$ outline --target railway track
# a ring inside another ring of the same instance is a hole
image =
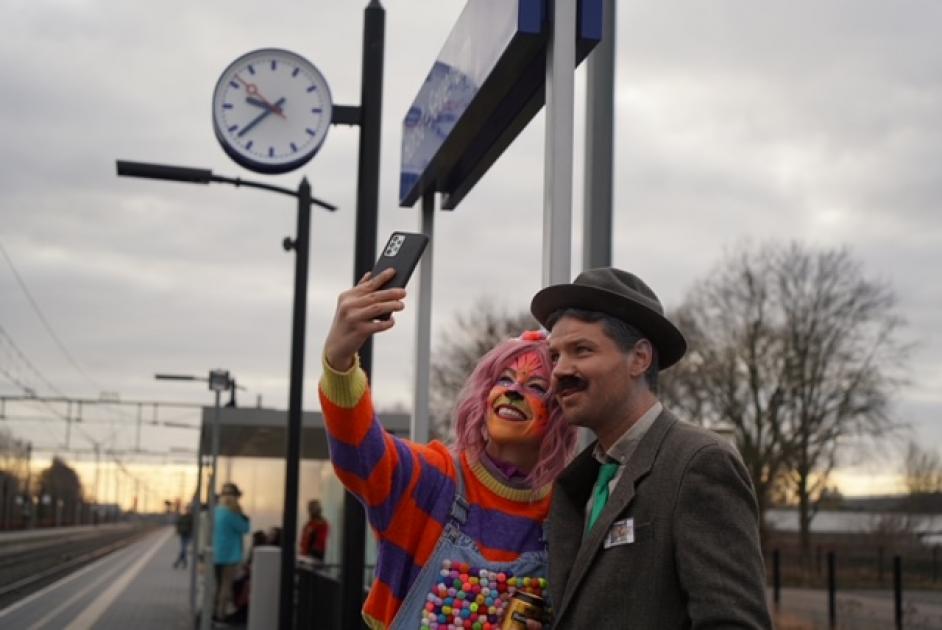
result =
[[[84,528],[66,528],[59,533],[54,530],[37,530],[34,536],[24,533],[8,538],[0,535],[0,610],[17,600],[90,562],[127,545],[153,530],[158,525],[144,522],[136,522]]]

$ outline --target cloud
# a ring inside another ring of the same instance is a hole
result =
[[[274,45],[305,54],[326,76],[336,103],[356,104],[359,99],[363,3],[168,1],[146,7],[109,0],[9,1],[0,10],[8,34],[0,41],[1,133],[7,158],[0,172],[0,239],[56,332],[98,383],[124,395],[210,401],[206,391],[153,382],[157,370],[196,372],[225,366],[268,405],[286,406],[294,260],[280,245],[295,229],[294,199],[254,190],[116,178],[115,158],[210,168],[223,175],[260,179],[293,189],[305,175],[317,196],[339,205],[337,214],[315,210],[312,219],[305,408],[314,408],[319,351],[339,292],[353,283],[358,129],[334,126],[316,159],[297,172],[275,177],[256,176],[236,166],[223,154],[211,130],[210,99],[215,82],[228,63],[248,50]],[[708,3],[619,3],[614,240],[614,264],[640,272],[668,304],[674,304],[740,239],[796,239],[827,247],[849,245],[868,273],[891,282],[918,346],[911,363],[913,385],[901,393],[902,407],[927,436],[941,437],[929,426],[937,413],[942,291],[926,278],[939,266],[942,133],[937,25],[942,22],[942,5],[926,0],[899,5],[872,1],[764,3],[726,0]],[[540,114],[455,211],[435,215],[433,344],[458,314],[492,298],[511,310],[525,309],[541,282],[544,122]],[[379,241],[394,229],[418,230],[421,210],[397,207],[400,129],[402,118],[465,0],[387,2]],[[0,322],[48,379],[71,395],[97,395],[96,387],[71,367],[45,333],[5,263],[0,261]],[[415,282],[409,308],[375,345],[374,393],[382,405],[411,401]],[[577,71],[572,268],[580,265],[584,70]],[[0,392],[17,391],[0,378]]]

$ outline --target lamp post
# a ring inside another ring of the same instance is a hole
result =
[[[294,542],[297,532],[297,500],[298,496],[304,357],[311,205],[316,205],[331,211],[336,210],[336,206],[313,197],[307,177],[303,178],[297,190],[246,180],[215,175],[211,170],[178,166],[116,160],[117,175],[201,184],[222,183],[257,188],[295,197],[298,202],[296,239],[285,238],[282,245],[286,251],[294,250],[296,254],[292,331],[288,421],[286,447],[286,474],[282,528],[283,534],[281,580],[281,628],[290,628],[290,621],[284,619],[293,615],[294,574],[295,556]]]
[[[212,626],[212,620],[215,590],[215,573],[212,569],[213,563],[213,551],[212,544],[214,528],[214,516],[216,501],[217,463],[219,448],[220,400],[222,392],[235,388],[235,383],[226,370],[216,369],[210,371],[207,379],[188,375],[166,374],[155,374],[156,380],[197,381],[207,382],[210,390],[214,392],[215,399],[213,420],[211,434],[211,462],[207,496],[208,536],[209,546],[205,553],[207,569],[204,574],[204,584],[200,623],[201,630],[209,630]],[[190,595],[191,607],[195,609],[195,591],[197,556],[200,537],[199,526],[199,502],[202,494],[200,490],[202,475],[202,448],[199,448],[197,488],[191,507],[194,531],[194,560],[191,565],[191,576]]]

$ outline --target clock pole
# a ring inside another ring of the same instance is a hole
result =
[[[296,547],[299,477],[305,337],[310,231],[311,199],[311,187],[305,176],[299,186],[297,193],[298,204],[296,236],[294,242],[286,238],[284,242],[285,250],[295,250],[295,281],[293,311],[288,421],[286,447],[286,466],[281,547],[281,579],[279,617],[279,629],[288,630],[293,629],[296,562]]]

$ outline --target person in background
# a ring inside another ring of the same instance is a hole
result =
[[[379,545],[375,578],[363,608],[363,617],[370,629],[412,629],[431,626],[498,627],[513,591],[546,592],[547,558],[544,525],[550,503],[553,479],[570,459],[576,444],[575,430],[564,422],[549,390],[551,364],[545,335],[535,330],[499,343],[480,359],[458,395],[454,415],[455,442],[449,446],[437,440],[426,444],[398,438],[384,430],[373,407],[367,376],[358,363],[357,351],[372,334],[392,328],[394,320],[377,318],[404,309],[403,289],[381,289],[394,273],[389,269],[373,278],[367,276],[354,287],[340,295],[334,320],[324,345],[320,398],[328,434],[331,461],[340,480],[364,505]],[[455,583],[469,585],[454,601]]]
[[[299,547],[300,555],[311,557],[319,561],[324,562],[327,538],[329,529],[329,524],[322,514],[322,507],[321,502],[315,499],[308,502],[308,511],[309,519],[303,529]]]
[[[193,523],[192,514],[184,508],[184,511],[178,514],[176,518],[175,527],[178,536],[180,540],[180,547],[178,555],[173,564],[173,568],[186,568],[188,563],[188,549],[192,535]]]
[[[269,534],[262,530],[255,530],[251,536],[251,545],[242,564],[233,581],[233,604],[235,608],[235,612],[227,617],[227,621],[237,623],[243,623],[247,620],[250,595],[251,591],[252,567],[256,548],[270,545]]]
[[[248,562],[251,562],[252,556],[252,552],[256,547],[261,546],[268,545],[268,534],[262,530],[257,530],[251,534],[251,549],[247,559]]]
[[[233,581],[239,567],[243,560],[243,536],[249,532],[250,526],[249,518],[243,513],[239,500],[242,494],[236,484],[228,482],[223,485],[214,514],[213,547],[213,557],[217,588],[215,602],[214,621],[225,622],[233,595]]]
[[[266,536],[267,541],[266,544],[271,546],[280,547],[282,540],[282,527],[274,526],[268,529]]]

